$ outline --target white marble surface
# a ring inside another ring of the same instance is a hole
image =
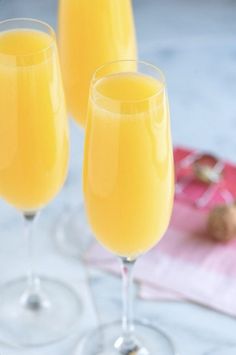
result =
[[[204,149],[210,150],[224,157],[235,161],[236,145],[235,135],[236,127],[236,41],[236,2],[232,0],[134,0],[140,52],[140,57],[159,65],[166,73],[170,96],[174,142]],[[85,269],[79,261],[62,255],[57,251],[53,242],[53,225],[60,216],[64,203],[82,199],[80,183],[81,179],[80,174],[83,133],[72,123],[72,153],[70,178],[59,197],[42,213],[35,239],[36,249],[35,258],[40,272],[54,277],[59,277],[71,284],[82,296],[88,298],[89,308],[84,319],[82,319],[76,335],[66,341],[48,348],[19,351],[1,346],[0,355],[28,354],[33,355],[72,355],[75,344],[79,336],[87,329],[99,321],[103,322],[115,319],[120,316],[121,309],[120,288],[120,279],[90,268],[90,281],[89,285],[92,295],[90,300],[89,291],[85,286],[86,278]],[[154,322],[164,328],[174,341],[180,355],[236,355],[236,320],[197,305],[173,302],[145,302],[137,299],[136,317],[148,317]],[[25,270],[24,264],[25,258],[20,218],[14,210],[1,201],[0,208],[0,283],[23,274]],[[56,26],[56,0],[0,0],[0,18],[27,16],[41,18]]]

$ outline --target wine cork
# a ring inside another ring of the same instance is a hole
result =
[[[214,239],[218,241],[228,241],[236,237],[236,205],[234,202],[233,204],[227,205],[221,205],[214,208],[213,208],[209,214],[207,224],[207,230],[209,235]]]

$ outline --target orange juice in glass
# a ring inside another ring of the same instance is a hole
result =
[[[60,0],[59,11],[59,45],[63,77],[64,81],[68,109],[73,118],[84,127],[86,121],[88,96],[91,77],[97,67],[108,62],[124,59],[136,59],[136,44],[131,0],[95,0],[91,1],[85,0]]]
[[[97,239],[111,251],[120,256],[132,258],[145,252],[153,246],[163,235],[168,225],[172,208],[173,190],[172,149],[169,131],[169,123],[168,110],[163,83],[151,77],[131,72],[111,75],[99,80],[93,87],[92,96],[89,103],[88,130],[85,151],[84,186],[86,205],[90,222]],[[144,99],[153,96],[159,92],[158,97],[154,97],[150,109]]]
[[[86,125],[87,109],[90,81],[93,73],[97,67],[108,62],[126,59],[136,59],[136,40],[132,6],[132,0],[59,0],[59,47],[63,78],[65,89],[68,111],[81,128]],[[56,237],[58,244],[62,251],[70,255],[81,256],[91,241],[90,232],[86,225],[83,204],[78,204],[77,208],[66,209],[56,228]],[[77,150],[82,150],[82,147],[78,146]]]
[[[160,70],[149,64],[142,62],[125,61],[105,65],[98,69],[93,76],[90,93],[86,134],[84,160],[84,191],[85,205],[89,222],[96,238],[102,245],[119,257],[122,266],[124,306],[122,328],[120,322],[101,327],[93,332],[82,344],[77,354],[95,354],[97,349],[103,349],[102,354],[160,354],[165,355],[174,354],[171,344],[165,336],[153,327],[132,320],[132,306],[130,298],[130,293],[133,267],[137,258],[155,245],[163,236],[168,226],[172,210],[174,190],[174,176],[172,146],[168,103],[165,80]]]
[[[50,26],[40,21],[29,19],[14,19],[0,22],[0,194],[2,198],[22,212],[24,219],[25,235],[28,245],[29,257],[28,280],[20,279],[9,283],[1,287],[0,292],[1,303],[0,308],[0,340],[14,345],[33,346],[47,344],[64,337],[75,323],[79,309],[77,298],[73,291],[61,282],[45,278],[39,278],[34,272],[32,266],[33,257],[31,251],[33,223],[40,209],[47,205],[59,192],[64,182],[67,172],[69,153],[69,145],[68,126],[62,81],[54,32]]]
[[[34,30],[17,29],[0,34],[0,129],[1,133],[0,148],[0,186],[1,196],[14,206],[24,211],[35,211],[47,204],[61,188],[67,173],[69,145],[68,129],[66,119],[66,111],[56,50],[52,47],[52,39],[47,33]],[[26,54],[33,52],[32,57]],[[15,56],[11,61],[11,55]]]

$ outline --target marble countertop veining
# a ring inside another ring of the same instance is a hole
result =
[[[133,0],[139,43],[140,58],[147,60],[161,67],[166,74],[171,106],[172,129],[174,143],[210,150],[223,157],[236,161],[236,98],[236,2],[232,0]],[[72,152],[70,177],[61,193],[49,207],[43,212],[35,235],[37,268],[42,273],[59,278],[58,269],[61,278],[71,284],[87,303],[86,310],[79,325],[77,334],[62,342],[46,348],[18,351],[0,345],[0,355],[72,355],[76,341],[81,334],[99,321],[104,322],[118,318],[121,312],[120,279],[92,268],[89,269],[90,282],[88,287],[85,267],[78,260],[67,257],[58,252],[53,241],[54,223],[59,218],[65,203],[76,202],[82,199],[80,170],[83,145],[83,133],[75,124],[71,123]],[[167,332],[175,342],[179,355],[236,355],[236,320],[198,305],[185,302],[146,302],[137,298],[136,316],[149,318]],[[20,218],[12,208],[0,200],[0,271],[0,283],[25,273],[25,253],[21,230]],[[56,27],[56,14],[57,0],[0,0],[0,19],[12,17],[36,17],[47,21]]]

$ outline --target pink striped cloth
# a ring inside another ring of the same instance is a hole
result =
[[[226,243],[212,241],[206,233],[206,221],[209,207],[222,200],[221,189],[229,189],[232,195],[236,197],[236,166],[226,163],[224,180],[217,189],[207,208],[199,209],[195,208],[192,202],[196,199],[197,194],[201,194],[203,186],[195,181],[188,186],[188,190],[176,199],[170,226],[166,234],[156,247],[138,260],[135,273],[135,278],[140,284],[140,296],[149,300],[180,300],[184,299],[205,305],[226,313],[236,316],[236,240]],[[95,242],[87,253],[86,260],[95,266],[114,273],[119,273],[119,265],[115,257],[106,251]],[[177,147],[175,151],[176,166],[183,156],[190,152]]]

